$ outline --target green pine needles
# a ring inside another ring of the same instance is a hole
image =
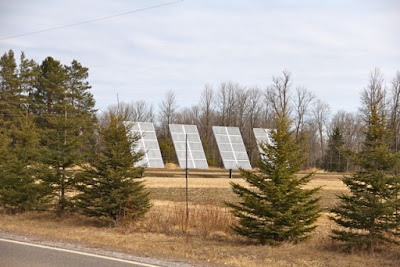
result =
[[[350,190],[350,194],[340,196],[341,203],[331,211],[335,214],[331,217],[341,228],[333,230],[332,238],[343,241],[347,248],[357,248],[374,250],[379,244],[388,243],[400,243],[399,237],[400,233],[399,229],[400,223],[398,212],[400,201],[398,197],[400,178],[394,171],[399,165],[400,155],[391,151],[390,144],[390,131],[387,126],[384,108],[385,95],[381,85],[379,71],[372,75],[369,88],[364,91],[363,100],[365,108],[364,113],[366,125],[365,138],[362,149],[359,153],[350,154],[351,161],[361,169],[350,176],[342,180]]]
[[[139,138],[127,135],[128,130],[119,116],[110,114],[109,121],[100,126],[99,133],[99,138],[96,153],[90,167],[85,167],[85,171],[80,174],[77,178],[78,183],[76,187],[81,192],[76,198],[76,205],[80,212],[88,216],[102,218],[116,223],[124,219],[132,221],[140,218],[151,208],[150,200],[142,182],[135,179],[143,172],[142,168],[134,168],[133,164],[139,160],[144,155],[141,153],[131,153],[131,149],[136,143]]]
[[[48,208],[53,196],[53,191],[47,182],[47,175],[49,171],[47,167],[39,162],[41,150],[39,146],[39,133],[36,128],[33,121],[27,116],[25,118],[17,119],[9,130],[7,134],[0,133],[0,207],[4,208],[6,212],[11,213],[30,211],[40,211]],[[14,137],[10,138],[5,135]]]
[[[244,178],[249,183],[250,187],[245,187],[238,184],[232,183],[233,192],[240,198],[239,203],[226,203],[232,209],[233,213],[238,219],[238,224],[233,228],[238,234],[255,240],[262,244],[276,245],[285,241],[298,242],[308,238],[311,232],[316,226],[312,224],[318,219],[320,210],[318,202],[319,198],[314,197],[314,193],[320,189],[304,189],[303,185],[307,184],[312,174],[306,175],[299,178],[296,174],[301,168],[305,160],[305,149],[302,141],[295,139],[294,134],[290,129],[290,123],[287,106],[287,96],[288,82],[284,82],[291,77],[288,73],[284,73],[285,77],[277,81],[276,87],[271,89],[285,101],[279,107],[275,104],[275,118],[276,130],[271,133],[272,145],[262,144],[264,154],[257,171],[240,170]]]
[[[343,137],[341,131],[339,127],[335,127],[332,133],[329,137],[328,144],[328,148],[322,160],[322,168],[330,172],[343,172],[347,170],[348,164],[347,160],[342,150],[343,150],[344,142]]]

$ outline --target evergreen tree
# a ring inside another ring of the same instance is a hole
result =
[[[162,157],[166,163],[169,163],[178,164],[178,160],[176,154],[175,149],[173,145],[172,138],[171,136],[164,136],[166,137],[162,137],[158,138],[159,142],[160,149],[162,156]]]
[[[328,144],[328,148],[323,158],[322,167],[326,170],[332,172],[343,172],[347,170],[347,165],[348,163],[344,153],[342,151],[344,143],[343,137],[340,131],[340,127],[335,127],[332,134],[329,137]]]
[[[96,110],[94,109],[95,103],[93,95],[90,92],[91,87],[87,81],[88,75],[88,68],[84,67],[77,61],[73,60],[70,66],[66,66],[67,76],[68,74],[67,85],[68,102],[71,107],[70,118],[72,115],[74,121],[79,126],[76,131],[78,138],[79,149],[80,153],[79,161],[88,161],[91,156],[92,149],[95,144],[95,138],[94,134],[96,121],[96,115],[95,117]]]
[[[2,119],[2,125],[7,125],[11,123],[15,116],[19,115],[21,99],[21,94],[18,77],[17,70],[17,66],[14,55],[14,53],[11,49],[9,52],[4,54],[0,59],[0,119]]]
[[[52,188],[58,191],[59,197],[58,210],[62,211],[68,204],[66,193],[73,188],[73,176],[72,167],[88,160],[94,144],[94,126],[96,121],[93,95],[89,92],[90,86],[87,81],[88,75],[88,70],[75,60],[68,66],[64,66],[58,61],[50,57],[46,58],[40,66],[33,61],[26,58],[24,53],[21,53],[19,68],[16,64],[13,51],[11,50],[0,58],[0,128],[1,134],[6,134],[11,141],[10,148],[12,153],[17,153],[16,144],[24,140],[18,140],[15,130],[25,125],[18,120],[27,116],[36,124],[40,139],[40,145],[42,149],[39,157],[47,167],[43,173],[47,174],[46,182],[50,183]],[[35,166],[40,166],[39,162],[35,162]],[[29,168],[28,173],[35,169]],[[25,168],[20,168],[22,174]]]
[[[9,136],[12,136],[12,139],[1,134],[0,155],[0,203],[9,213],[22,212],[30,210],[42,210],[47,208],[52,198],[52,193],[53,189],[46,183],[47,172],[49,171],[47,167],[40,164],[40,158],[39,135],[31,118],[27,116],[25,118],[17,119],[15,124],[11,127]]]
[[[319,216],[318,198],[312,197],[318,188],[309,190],[301,188],[309,181],[311,174],[298,178],[296,175],[305,161],[305,149],[302,141],[295,138],[294,132],[290,130],[290,125],[288,101],[288,87],[291,75],[285,72],[282,79],[274,79],[275,83],[269,90],[271,100],[275,110],[275,124],[276,130],[271,133],[272,145],[262,144],[264,155],[257,171],[251,171],[241,170],[241,174],[251,187],[245,187],[238,184],[232,183],[233,192],[240,198],[240,203],[227,203],[233,209],[233,213],[239,220],[239,224],[234,226],[234,230],[239,234],[256,240],[262,244],[268,244],[275,245],[285,241],[296,242],[304,240],[314,228],[313,224]]]
[[[108,219],[116,223],[122,218],[135,220],[143,216],[150,209],[150,203],[148,195],[144,188],[143,182],[135,179],[143,172],[143,168],[134,168],[133,164],[141,159],[144,154],[131,152],[138,139],[136,136],[127,136],[128,131],[121,118],[113,114],[109,114],[109,119],[98,128],[99,134],[95,157],[89,166],[84,167],[85,171],[81,173],[78,180],[77,189],[81,192],[76,198],[76,205],[81,213],[90,216]]]
[[[363,110],[365,115],[366,128],[365,133],[365,140],[362,149],[359,153],[353,153],[350,158],[352,162],[360,167],[360,171],[355,172],[352,176],[344,177],[343,181],[352,193],[340,196],[341,203],[331,211],[336,215],[330,217],[342,228],[333,230],[333,238],[344,242],[348,248],[353,247],[373,249],[379,244],[387,242],[392,243],[399,243],[397,228],[399,227],[400,220],[397,215],[397,208],[399,204],[398,193],[400,178],[392,172],[399,164],[399,153],[393,153],[390,148],[390,132],[387,128],[384,106],[385,96],[379,72],[375,72],[371,77],[370,85],[365,91],[362,99],[364,104]]]
[[[43,135],[42,144],[46,147],[45,154],[45,163],[51,166],[52,172],[49,179],[52,183],[53,187],[58,191],[59,197],[58,209],[61,213],[69,204],[67,192],[73,190],[74,178],[74,172],[71,168],[88,160],[88,154],[91,146],[94,142],[94,126],[95,120],[94,111],[94,102],[92,94],[88,90],[91,88],[86,80],[88,76],[88,69],[81,66],[77,61],[73,61],[71,66],[64,66],[58,61],[48,56],[40,66],[40,74],[38,78],[37,87],[33,94],[32,111],[38,116],[37,121],[38,126],[43,130]]]
[[[35,61],[27,59],[23,51],[20,57],[20,62],[18,74],[19,84],[22,95],[21,101],[23,106],[24,113],[28,112],[29,116],[35,108],[33,108],[33,99],[40,72],[39,66]]]

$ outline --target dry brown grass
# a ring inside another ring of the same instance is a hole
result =
[[[303,172],[308,173],[326,173],[326,172],[325,170],[314,167],[312,168],[310,168],[303,170]]]
[[[234,218],[228,208],[212,205],[189,205],[189,213],[186,217],[186,212],[185,203],[181,202],[157,201],[153,203],[153,207],[144,220],[134,225],[130,226],[133,231],[151,232],[155,233],[171,235],[182,235],[199,236],[205,238],[214,238],[227,237],[233,234],[230,226],[234,223]]]
[[[371,266],[400,266],[400,255],[396,247],[390,247],[383,252],[372,255],[365,253],[347,253],[341,252],[337,245],[328,236],[332,225],[325,215],[318,221],[319,225],[312,238],[300,244],[284,244],[278,247],[262,246],[252,244],[245,240],[232,234],[226,225],[220,223],[225,219],[224,215],[217,215],[215,222],[206,224],[202,229],[197,229],[199,223],[194,220],[190,222],[188,228],[184,230],[184,213],[182,207],[176,206],[171,203],[160,203],[155,204],[156,209],[151,212],[145,220],[135,225],[124,225],[113,228],[99,226],[98,222],[78,215],[61,217],[57,217],[50,213],[46,214],[39,214],[29,213],[13,216],[4,214],[0,216],[0,226],[3,231],[26,235],[34,235],[46,240],[71,242],[98,248],[104,248],[143,256],[173,258],[184,258],[205,263],[226,264],[232,266]],[[201,209],[190,215],[198,219],[212,219],[220,210],[207,210],[207,207],[197,207]]]
[[[134,224],[125,223],[115,228],[106,227],[96,220],[73,214],[62,217],[58,217],[51,213],[44,213],[40,214],[30,213],[15,215],[0,214],[0,230],[23,235],[31,235],[52,241],[62,241],[76,243],[89,246],[110,249],[142,256],[181,258],[208,263],[226,264],[233,266],[386,266],[400,266],[400,254],[397,247],[389,247],[383,251],[372,255],[363,252],[353,253],[345,253],[341,251],[337,243],[328,238],[333,225],[325,213],[319,220],[317,228],[311,239],[296,245],[287,243],[277,247],[255,245],[233,233],[230,227],[235,220],[221,201],[235,201],[229,186],[229,179],[193,179],[189,180],[190,192],[189,220],[186,220],[184,198],[184,179],[167,178],[145,178],[153,199],[153,207],[143,220]],[[321,177],[312,180],[314,186],[324,185],[321,193],[322,201],[328,209],[336,199],[335,193],[346,192],[338,177]],[[241,181],[233,179],[236,183]]]
[[[238,183],[246,187],[246,182],[242,179],[212,178],[189,178],[189,201],[196,204],[206,204],[220,206],[224,206],[224,202],[237,200],[236,196],[231,189],[230,182]],[[185,200],[185,178],[176,178],[146,177],[144,180],[153,200],[169,201],[174,202],[181,202]],[[305,188],[322,187],[322,190],[318,193],[321,197],[321,207],[325,210],[332,208],[338,201],[336,196],[341,194],[347,192],[347,189],[340,179],[341,176],[336,176],[316,175]]]
[[[188,178],[189,188],[230,188],[230,183],[233,182],[245,186],[248,184],[242,179],[215,178]],[[170,177],[166,178],[162,177],[148,177],[144,178],[147,188],[184,188],[186,184],[185,178],[176,178]],[[339,189],[344,190],[346,189],[345,185],[341,182],[341,176],[337,175],[338,176],[315,175],[311,180],[307,187],[315,187],[322,186],[326,189]]]
[[[176,164],[172,163],[166,163],[165,166],[166,169],[178,169],[179,168]]]

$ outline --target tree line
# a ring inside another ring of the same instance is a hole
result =
[[[207,84],[202,91],[198,104],[189,107],[185,106],[179,106],[174,91],[170,90],[166,92],[156,111],[152,105],[142,100],[129,103],[122,102],[110,108],[115,111],[119,109],[128,120],[153,122],[155,124],[162,154],[165,162],[177,163],[176,157],[168,128],[171,123],[196,125],[199,131],[208,162],[210,166],[222,167],[222,163],[212,131],[212,126],[230,126],[239,127],[252,165],[256,166],[260,158],[257,148],[257,144],[252,131],[253,128],[273,128],[274,120],[273,116],[275,101],[271,86],[279,84],[279,78],[275,77],[270,85],[264,89],[256,88],[247,88],[237,83],[231,82],[225,82],[215,87]],[[315,94],[306,88],[300,86],[294,87],[292,74],[285,71],[284,78],[288,86],[293,91],[288,98],[288,115],[292,123],[291,128],[295,133],[297,139],[303,137],[307,138],[307,159],[301,168],[319,168],[329,171],[346,172],[355,170],[355,165],[350,163],[338,148],[342,146],[348,147],[353,151],[360,151],[364,137],[363,130],[365,126],[362,118],[363,110],[351,112],[340,110],[333,115],[328,104],[317,98]],[[399,148],[399,120],[400,72],[397,73],[390,84],[386,85],[378,68],[375,74],[376,84],[385,90],[385,112],[390,119],[386,122],[396,133],[393,138],[393,147]]]
[[[0,204],[8,212],[38,211],[51,209],[60,214],[75,211],[116,223],[122,220],[136,220],[145,214],[151,206],[148,193],[138,178],[144,169],[132,167],[144,154],[132,150],[139,138],[131,134],[124,121],[156,121],[164,160],[174,162],[168,127],[169,123],[182,123],[198,125],[210,165],[220,166],[211,132],[212,125],[236,126],[241,128],[249,154],[253,156],[256,144],[251,131],[254,127],[272,128],[272,144],[261,144],[265,156],[258,162],[256,170],[241,170],[242,175],[251,188],[232,183],[233,190],[241,201],[227,204],[238,219],[233,228],[236,232],[264,244],[276,245],[285,242],[299,242],[309,237],[320,214],[319,198],[314,195],[319,189],[304,189],[313,173],[298,178],[297,173],[305,167],[320,166],[333,171],[356,170],[342,180],[351,192],[338,197],[342,200],[331,212],[331,219],[342,227],[332,230],[332,238],[345,242],[347,246],[374,249],[381,243],[398,243],[400,220],[398,215],[400,178],[397,173],[400,163],[397,135],[399,127],[400,72],[394,79],[389,90],[385,87],[380,70],[373,71],[361,97],[361,107],[358,115],[341,111],[329,119],[329,107],[304,88],[292,89],[292,75],[287,71],[274,78],[266,90],[244,88],[234,83],[224,83],[216,90],[209,86],[205,86],[199,105],[179,110],[173,92],[168,90],[156,116],[151,106],[142,101],[129,104],[119,103],[101,114],[96,114],[94,99],[87,81],[88,70],[75,60],[66,66],[49,56],[39,65],[21,53],[20,64],[17,64],[12,50],[0,57]]]

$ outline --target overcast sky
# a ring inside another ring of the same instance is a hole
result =
[[[175,4],[69,28],[0,41],[0,50],[2,54],[12,48],[19,58],[20,51],[24,51],[28,57],[40,62],[47,56],[51,56],[68,65],[75,58],[89,69],[92,90],[99,109],[105,109],[108,105],[117,103],[117,92],[121,101],[144,100],[157,106],[166,91],[171,89],[175,91],[179,106],[189,106],[197,103],[205,83],[216,86],[225,81],[234,81],[244,86],[265,89],[273,76],[279,75],[285,69],[293,73],[294,85],[306,87],[331,106],[333,112],[341,109],[354,112],[359,105],[359,93],[367,85],[369,72],[379,66],[388,85],[400,67],[400,1],[392,0],[280,1],[276,0],[250,1],[186,0]],[[0,38],[79,22],[170,2],[165,0],[108,1],[104,0],[70,1],[38,0],[0,0]]]

